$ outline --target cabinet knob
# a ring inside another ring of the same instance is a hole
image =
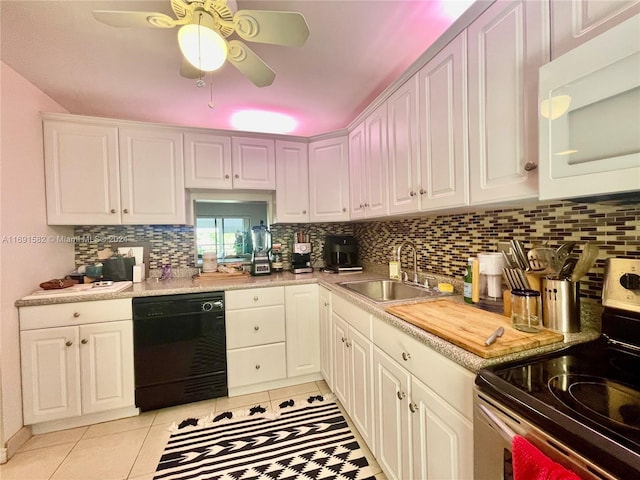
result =
[[[259,331],[260,327],[257,325],[254,326],[254,331]]]
[[[419,192],[421,194],[419,195],[424,195],[426,192],[426,190],[422,188],[421,188]]]
[[[253,298],[254,302],[256,302],[260,299],[259,298],[258,296],[254,296]]]
[[[348,340],[345,344],[347,348],[350,348],[351,346],[351,344]]]
[[[115,214],[116,212],[116,210],[115,209],[111,209],[110,212],[111,214]]]
[[[412,413],[416,413],[418,409],[416,404],[413,402],[409,402],[409,408]]]
[[[529,161],[531,162],[525,162],[524,169],[525,171],[530,172],[536,170],[538,166],[537,163]]]
[[[399,400],[403,400],[406,396],[405,392],[403,392],[397,391],[397,397]]]
[[[341,339],[342,343],[346,343],[346,338],[345,337],[341,337]]]
[[[225,179],[229,179],[230,177],[231,176],[227,174],[226,176],[225,174]]]
[[[73,342],[72,341],[68,341],[64,344],[68,347],[72,346],[73,344]]]
[[[305,210],[303,210],[302,213],[305,214],[308,212]]]
[[[347,212],[347,208],[343,208],[342,210],[343,212]]]
[[[255,367],[256,370],[259,370],[260,368],[260,364],[256,364]]]
[[[407,352],[402,352],[402,358],[404,361],[408,361],[411,357],[411,355]]]
[[[325,301],[324,303],[323,303],[325,307],[329,306],[329,303]]]
[[[409,193],[411,197],[416,196],[416,192],[414,191],[410,191],[410,193]]]
[[[88,340],[86,339],[82,339],[81,342],[84,346],[85,345],[88,343]]]
[[[128,214],[129,213],[128,209],[125,208],[123,211],[123,213]]]
[[[234,178],[238,179],[240,177],[238,176],[240,175],[236,174],[235,173]]]
[[[74,318],[76,318],[80,317],[80,313],[78,312],[74,312],[73,315]]]

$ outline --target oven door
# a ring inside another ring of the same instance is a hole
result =
[[[607,473],[590,461],[571,451],[570,447],[551,437],[489,396],[476,388],[474,399],[474,476],[475,480],[513,480],[512,441],[514,435],[519,435],[525,438],[546,456],[568,469],[574,472],[583,480],[615,480],[615,478]]]

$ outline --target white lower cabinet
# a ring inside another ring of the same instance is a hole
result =
[[[316,373],[320,371],[320,344],[319,339],[320,333],[318,303],[318,284],[308,284],[306,285],[285,286],[285,295],[286,337],[287,367],[287,374],[288,378]]]
[[[334,357],[333,367],[333,391],[342,404],[364,440],[373,452],[375,444],[374,434],[373,381],[373,344],[370,339],[371,331],[371,315],[339,298],[334,298],[332,309],[332,345]]]
[[[320,369],[322,376],[331,390],[333,391],[333,354],[332,329],[331,306],[331,291],[321,286],[319,288],[319,320],[320,342]]]
[[[81,308],[76,309],[74,304],[28,307],[29,311],[21,314],[21,348],[24,424],[30,425],[134,406],[133,335],[132,319],[81,324],[92,321]],[[93,302],[95,308],[110,307],[109,302],[121,302],[120,300]],[[41,328],[45,323],[62,324],[73,322],[80,324]],[[130,300],[125,302],[128,306],[128,316],[131,316]],[[104,312],[96,317],[105,316]]]

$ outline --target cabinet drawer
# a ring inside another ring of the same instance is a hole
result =
[[[394,360],[420,380],[466,417],[472,419],[472,405],[474,376],[470,371],[441,355],[431,348],[393,326],[378,318],[374,318],[373,327],[374,343]]]
[[[232,350],[227,352],[228,387],[231,388],[261,383],[274,380],[281,379],[286,377],[286,355],[285,342],[276,344]]]
[[[226,312],[226,335],[227,349],[232,349],[281,342],[285,341],[285,308],[283,304],[255,309],[236,310]]]
[[[28,330],[61,326],[67,326],[132,319],[132,311],[131,298],[125,299],[103,300],[49,305],[20,307],[19,311],[20,323],[20,330]]]
[[[275,305],[284,305],[284,287],[268,287],[264,288],[255,288],[244,290],[234,290],[225,292],[225,306],[226,310],[231,310],[261,307]]]
[[[339,296],[335,295],[332,299],[332,311],[336,313],[348,322],[351,326],[355,328],[367,338],[372,340],[372,315],[368,312],[356,306]]]

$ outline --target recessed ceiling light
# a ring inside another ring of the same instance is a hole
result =
[[[234,129],[257,132],[268,133],[291,133],[297,126],[297,121],[292,117],[282,113],[259,110],[242,110],[234,113],[231,118],[231,124]]]

